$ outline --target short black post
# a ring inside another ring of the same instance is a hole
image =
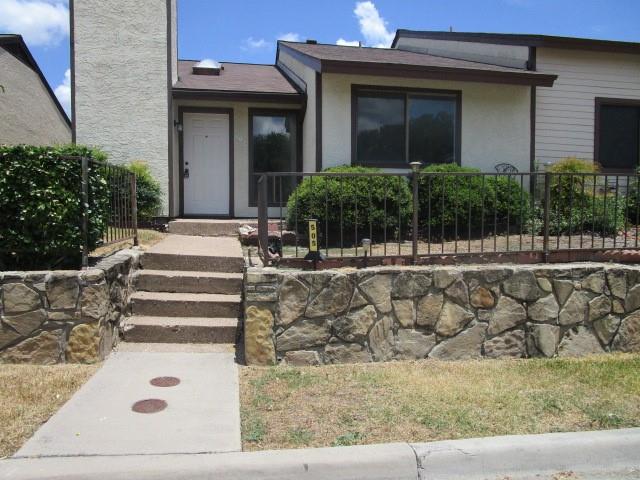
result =
[[[543,241],[543,254],[545,263],[548,263],[549,259],[549,242],[550,220],[550,199],[551,201],[550,186],[551,175],[549,172],[545,172],[544,177],[544,201],[543,230],[544,234]]]
[[[88,239],[89,217],[89,198],[88,157],[81,157],[81,178],[82,200],[82,266],[83,270],[88,268],[89,247]]]
[[[411,162],[410,164],[412,171],[412,186],[413,206],[412,229],[412,264],[415,265],[418,263],[418,231],[419,209],[419,169],[421,165],[421,162]]]
[[[131,210],[133,231],[134,235],[133,241],[134,247],[139,245],[138,237],[137,206],[137,190],[136,175],[132,173],[130,175],[131,205]]]
[[[268,177],[263,174],[258,179],[258,234],[259,248],[264,264],[267,265],[270,257],[269,251],[268,212]]]

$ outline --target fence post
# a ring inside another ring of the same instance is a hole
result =
[[[262,254],[263,262],[266,264],[269,258],[268,243],[269,236],[268,227],[268,177],[263,174],[258,179],[258,234],[259,250]]]
[[[131,173],[130,176],[131,203],[131,210],[133,231],[134,235],[133,242],[134,246],[139,246],[138,237],[137,206],[137,186],[136,177],[135,173]]]
[[[550,183],[551,175],[549,172],[545,172],[544,177],[544,204],[543,227],[544,236],[543,239],[543,254],[545,263],[548,263],[549,259],[549,239],[550,217]]]
[[[412,171],[412,197],[413,205],[412,228],[412,264],[415,265],[418,263],[418,239],[419,199],[418,197],[419,187],[418,183],[419,179],[419,169],[421,165],[421,162],[411,162],[410,164]]]
[[[88,244],[88,225],[89,221],[88,217],[89,197],[88,172],[88,158],[83,156],[81,159],[81,177],[82,199],[82,240],[83,244],[82,249],[82,268],[84,269],[88,268],[89,245]]]

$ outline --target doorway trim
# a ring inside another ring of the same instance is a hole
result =
[[[229,215],[189,215],[188,218],[234,218],[234,108],[205,107],[195,107],[185,106],[178,108],[178,121],[183,130],[178,133],[179,151],[179,169],[178,173],[179,179],[179,217],[186,218],[184,214],[184,178],[183,174],[184,168],[184,113],[195,113],[224,114],[228,115],[229,127]]]
[[[600,121],[600,114],[601,106],[605,105],[635,107],[640,107],[640,100],[636,99],[599,97],[595,97],[595,105],[594,112],[595,116],[594,121],[594,156],[593,154],[594,163],[600,163],[600,132],[601,128]]]

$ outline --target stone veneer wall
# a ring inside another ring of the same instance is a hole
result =
[[[68,363],[89,363],[101,360],[108,356],[118,338],[117,328],[122,317],[126,313],[132,288],[133,274],[138,269],[140,253],[135,250],[123,250],[102,260],[96,267],[80,271],[0,272],[0,363],[32,363],[45,364]]]
[[[448,267],[385,267],[357,270],[330,270],[309,272],[248,268],[245,283],[245,353],[248,364],[267,365],[281,361],[298,365],[380,361],[431,358],[447,360],[483,358],[576,356],[611,351],[640,352],[640,266],[591,264],[527,265],[509,266],[495,265]]]

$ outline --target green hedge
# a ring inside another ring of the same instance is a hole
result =
[[[65,268],[77,268],[81,262],[82,233],[81,161],[63,158],[69,156],[86,156],[103,161],[106,157],[101,151],[80,146],[41,147],[21,145],[17,146],[0,146],[0,238],[0,270],[19,270]],[[100,168],[89,168],[89,246],[91,250],[98,245],[106,226],[109,193],[105,170]]]
[[[136,194],[138,217],[139,222],[147,222],[157,216],[162,204],[162,195],[160,183],[152,176],[149,166],[146,162],[137,160],[130,163],[127,167],[128,170],[136,175]]]
[[[446,173],[481,172],[478,169],[451,164],[430,165],[420,171],[424,173],[439,173],[439,175],[421,175],[419,186],[419,224],[423,238],[430,229],[432,239],[441,237],[444,228],[444,238],[452,238],[456,234],[456,219],[458,237],[467,237],[471,226],[471,235],[476,236],[481,233],[483,224],[485,235],[494,231],[494,225],[498,234],[506,232],[508,224],[510,230],[519,231],[521,224],[524,231],[528,228],[530,213],[529,194],[520,187],[519,177],[495,176],[467,175],[445,175]]]
[[[375,242],[383,240],[385,227],[385,200],[386,202],[386,232],[388,241],[397,237],[398,231],[404,237],[411,220],[412,207],[410,187],[406,179],[401,177],[307,177],[301,182],[290,196],[287,203],[287,229],[294,230],[296,226],[296,214],[298,221],[298,232],[305,235],[307,227],[305,220],[312,218],[319,220],[318,227],[323,242],[327,223],[329,227],[329,245],[338,245],[340,241],[340,228],[342,224],[342,240],[346,246],[355,240],[356,220],[357,214],[358,240],[372,235]],[[353,173],[380,173],[380,169],[355,166],[340,166],[326,169],[327,172]]]

